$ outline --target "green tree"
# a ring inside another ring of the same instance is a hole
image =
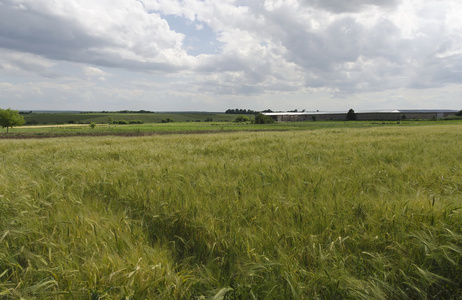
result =
[[[462,116],[462,110],[461,110],[454,115],[458,116]]]
[[[346,117],[347,120],[356,120],[357,118],[355,111],[352,109],[350,109],[347,114]]]
[[[240,115],[233,121],[236,123],[241,123],[250,121],[250,119],[246,116]]]
[[[165,118],[167,119],[162,119],[161,123],[162,122],[163,123],[167,123],[174,122],[174,120],[170,118]]]
[[[265,115],[261,113],[258,113],[255,117],[255,124],[271,124],[275,122],[275,121],[272,117]]]
[[[0,126],[3,128],[7,127],[7,134],[8,132],[10,127],[23,125],[25,122],[24,117],[19,114],[18,111],[12,110],[8,108],[9,109],[3,110],[5,109],[0,109]]]

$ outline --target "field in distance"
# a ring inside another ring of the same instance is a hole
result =
[[[381,126],[316,128],[318,130],[255,131],[181,135],[177,134],[130,137],[107,136],[0,140],[0,151],[5,154],[0,172],[0,297],[31,299],[89,298],[94,299],[371,299],[456,299],[461,296],[462,278],[462,168],[461,164],[462,126],[459,122],[427,122],[433,126]]]
[[[23,115],[27,125],[40,125],[63,124],[89,124],[92,122],[99,124],[104,124],[118,122],[124,120],[128,122],[133,121],[141,121],[145,123],[159,123],[168,119],[177,122],[227,122],[232,121],[238,116],[234,114],[203,112],[191,112],[165,113],[161,112],[157,113],[139,113],[129,112],[125,113],[113,112],[103,113],[99,112],[91,113],[75,113],[70,112],[68,113],[56,112],[54,113],[23,113]]]

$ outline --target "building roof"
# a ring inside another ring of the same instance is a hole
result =
[[[459,110],[455,110],[441,109],[439,110],[431,109],[409,110],[403,109],[397,109],[393,110],[376,110],[354,111],[358,114],[373,113],[457,113]],[[280,112],[262,113],[269,116],[274,115],[307,115],[320,114],[318,115],[325,114],[346,114],[348,111],[306,111],[302,112]]]

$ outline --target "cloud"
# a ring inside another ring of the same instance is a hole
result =
[[[58,91],[68,99],[82,95],[82,85],[89,90],[85,97],[107,95],[112,90],[124,95],[141,97],[149,94],[153,98],[169,95],[178,99],[207,98],[209,106],[213,97],[272,97],[281,93],[300,101],[302,95],[312,94],[349,99],[356,95],[411,89],[436,89],[460,84],[462,61],[462,3],[457,0],[374,1],[370,0],[263,0],[253,1],[231,0],[216,1],[211,0],[69,0],[64,2],[43,0],[0,0],[0,82],[16,85],[15,81],[40,82],[38,90],[45,95],[61,84],[67,88]],[[138,82],[140,78],[155,82],[155,87],[130,87],[129,83]],[[122,89],[120,83],[124,81],[128,84]],[[72,89],[78,92],[65,92]]]
[[[135,68],[170,71],[188,67],[192,60],[182,48],[183,35],[170,30],[168,23],[155,13],[147,14],[143,6],[138,1],[125,1],[121,0],[109,1],[70,0],[60,4],[44,0],[21,0],[17,1],[5,0],[1,2],[0,17],[0,45],[4,48],[40,55],[49,59],[81,62],[113,67]]]
[[[448,41],[460,40],[461,33],[454,28],[461,28],[461,23],[455,20],[451,8],[462,12],[460,5],[456,9],[453,2],[447,6],[434,2],[416,3],[399,5],[394,1],[340,1],[312,1],[265,1],[264,9],[256,7],[254,9],[263,15],[265,20],[265,32],[271,32],[270,42],[275,45],[280,45],[285,60],[293,63],[302,68],[307,86],[315,87],[328,87],[335,91],[356,93],[364,91],[406,87],[409,82],[418,82],[427,87],[440,86],[445,80],[420,80],[418,73],[426,68],[432,74],[444,73],[450,78],[458,78],[452,66],[462,58],[454,53],[457,46]],[[437,54],[448,47],[452,50],[452,64],[443,64]],[[406,26],[406,18],[412,20],[411,26]],[[344,14],[336,15],[331,13],[345,12]]]
[[[110,74],[101,70],[101,69],[89,66],[85,66],[83,69],[83,71],[86,77],[90,80],[95,79],[95,78],[102,81],[106,81],[108,79],[105,77],[110,76]]]
[[[55,79],[63,76],[62,72],[54,69],[56,63],[50,60],[44,58],[38,55],[20,52],[17,52],[0,48],[0,69],[4,75],[13,76],[24,76],[28,77],[35,76],[40,76]]]

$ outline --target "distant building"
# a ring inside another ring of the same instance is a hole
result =
[[[423,120],[438,119],[455,116],[458,111],[454,110],[383,110],[378,111],[355,111],[357,120],[372,121],[389,121],[412,120],[421,119]],[[335,120],[342,121],[346,120],[347,111],[343,112],[323,112],[319,111],[311,112],[306,111],[304,112],[279,112],[263,113],[263,114],[271,117],[279,122],[302,121],[310,121],[314,120],[318,121],[329,120]]]

